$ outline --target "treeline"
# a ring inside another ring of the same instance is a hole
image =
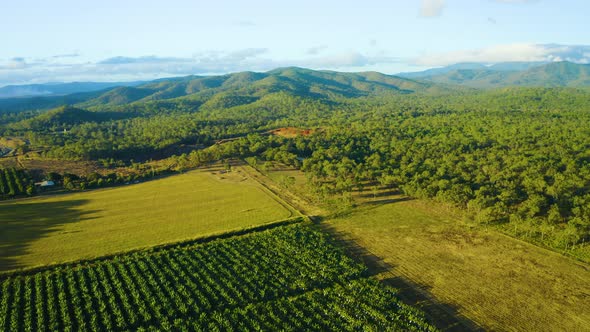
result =
[[[23,196],[30,196],[36,193],[34,182],[31,176],[24,169],[8,168],[0,169],[0,200]]]
[[[45,178],[54,182],[59,187],[69,190],[80,190],[102,188],[126,184],[130,184],[148,180],[155,177],[173,173],[174,171],[169,168],[156,168],[138,164],[133,164],[134,168],[130,168],[129,172],[123,173],[111,172],[106,174],[102,174],[95,172],[80,176],[75,174],[67,173],[59,174],[61,173],[51,172],[45,175]]]

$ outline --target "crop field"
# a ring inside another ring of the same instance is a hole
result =
[[[20,195],[20,196],[24,196],[33,193],[34,189],[34,185],[32,180],[28,173],[21,169],[9,168],[4,169],[0,167],[0,200],[6,199]]]
[[[69,194],[41,197],[0,203],[0,271],[85,259],[171,242],[196,238],[259,225],[295,217],[297,213],[258,184],[241,173],[239,169],[223,174],[219,169],[209,168],[127,186]]]
[[[400,284],[426,292],[455,312],[482,326],[487,330],[544,331],[587,331],[590,324],[590,269],[587,265],[556,253],[503,235],[493,229],[462,222],[460,218],[438,204],[399,197],[388,197],[389,204],[378,204],[370,208],[362,208],[348,216],[329,220],[326,227],[339,236],[353,242],[381,259],[388,269],[379,278],[390,280],[404,280]]]
[[[367,275],[365,267],[353,261],[322,232],[308,224],[296,224],[230,238],[214,240],[205,244],[185,243],[171,248],[136,252],[106,260],[67,265],[36,272],[14,273],[0,277],[0,330],[48,330],[61,331],[78,330],[143,331],[147,330],[208,331],[231,330],[358,330],[381,331],[389,330],[422,331],[435,330],[424,319],[421,312],[400,302],[393,291]]]
[[[94,172],[105,175],[111,173],[130,174],[135,172],[129,167],[105,168],[95,161],[77,161],[50,159],[34,156],[34,153],[28,152],[26,157],[21,156],[15,157],[6,157],[0,158],[0,167],[10,168],[9,167],[23,168],[32,173],[38,173],[42,172],[46,174],[50,172],[56,172],[60,174],[68,173],[80,176],[85,176]]]

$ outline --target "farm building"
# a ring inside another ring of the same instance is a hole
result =
[[[40,182],[34,184],[37,186],[44,187],[50,187],[55,185],[54,181],[48,180]]]

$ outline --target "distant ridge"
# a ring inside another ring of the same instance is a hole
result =
[[[590,87],[590,65],[578,64],[567,62],[555,62],[551,63],[501,63],[493,65],[466,63],[414,73],[406,73],[398,75],[388,75],[376,72],[362,72],[354,73],[307,69],[296,67],[279,68],[266,72],[242,72],[213,76],[189,76],[158,79],[150,82],[112,83],[69,83],[65,85],[41,85],[54,87],[54,91],[65,91],[69,89],[96,88],[106,85],[112,85],[102,90],[81,92],[71,94],[0,99],[0,112],[18,112],[26,110],[45,110],[68,104],[87,109],[98,109],[127,104],[183,98],[194,105],[203,103],[205,108],[231,106],[251,103],[267,95],[279,92],[287,93],[293,96],[321,99],[350,98],[385,94],[444,93],[469,90],[473,88],[530,87]]]
[[[543,87],[583,87],[590,86],[590,65],[573,63],[565,62],[539,63],[501,63],[491,66],[487,66],[480,64],[461,64],[413,73],[401,73],[401,77],[415,78],[436,83],[455,84],[476,88],[494,88],[512,86]]]
[[[215,76],[189,76],[182,78],[162,79],[133,87],[121,87],[110,90],[99,96],[81,103],[80,107],[94,107],[186,97],[203,100],[219,94],[226,97],[232,96],[232,104],[254,100],[268,94],[278,92],[286,92],[296,96],[320,98],[347,97],[357,97],[383,93],[405,94],[420,92],[428,92],[449,90],[450,88],[443,85],[374,72],[346,73],[331,71],[319,71],[296,67],[287,67],[272,70],[264,73],[254,72],[244,72]]]
[[[478,70],[501,71],[520,71],[547,64],[547,62],[505,62],[493,64],[489,64],[470,62],[459,63],[443,67],[429,69],[417,72],[407,72],[396,74],[399,76],[409,78],[425,78],[433,76],[446,74],[454,71],[463,70]]]
[[[0,112],[19,112],[25,110],[44,110],[66,105],[76,105],[81,108],[102,108],[127,104],[181,98],[190,99],[190,103],[204,103],[206,107],[214,107],[233,106],[252,102],[272,93],[283,92],[295,96],[325,99],[358,97],[382,94],[436,93],[454,91],[463,88],[375,72],[350,73],[331,71],[320,71],[296,67],[284,67],[265,72],[242,72],[213,76],[192,76],[164,78],[146,82],[116,83],[104,83],[107,88],[96,91],[81,92],[60,96],[56,95],[0,99]],[[69,88],[80,88],[81,83],[69,83]],[[88,83],[86,87],[99,87],[94,83]],[[43,87],[55,85],[49,84]]]
[[[122,86],[134,86],[145,83],[144,81],[138,81],[134,82],[81,82],[59,83],[34,84],[22,85],[9,85],[0,88],[0,98],[13,98],[24,97],[47,96],[57,96],[83,92],[89,92],[102,90],[113,87]]]

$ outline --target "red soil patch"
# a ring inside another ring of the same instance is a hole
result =
[[[282,127],[284,128],[280,128],[269,131],[270,134],[275,135],[276,135],[288,138],[292,138],[300,135],[303,136],[308,136],[314,133],[316,131],[313,129],[302,129],[291,127]]]

